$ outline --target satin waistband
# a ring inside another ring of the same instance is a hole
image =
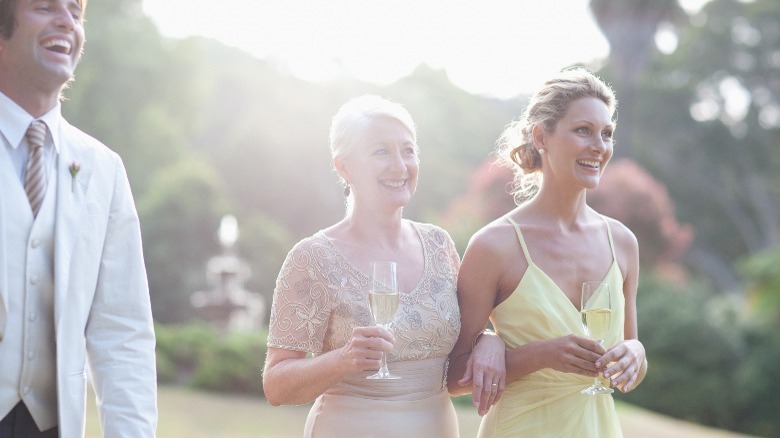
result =
[[[580,397],[580,391],[593,383],[593,378],[569,373],[564,373],[552,370],[545,370],[534,373],[507,385],[499,403],[504,407],[510,406],[519,412],[525,412],[567,397]],[[612,395],[605,395],[594,398],[607,399],[612,399]],[[602,378],[602,382],[608,386],[609,382]],[[595,397],[582,397],[582,399],[589,399]]]
[[[346,395],[374,399],[397,400],[417,400],[430,397],[440,392],[445,385],[445,375],[446,357],[440,357],[422,360],[394,362],[389,363],[388,367],[391,374],[399,376],[401,379],[389,380],[369,380],[365,378],[375,372],[373,371],[366,372],[345,378],[324,393],[331,395]]]

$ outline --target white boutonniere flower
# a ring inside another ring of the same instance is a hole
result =
[[[74,190],[75,183],[76,177],[77,175],[80,170],[80,164],[78,160],[74,160],[69,167],[69,170],[72,177],[72,183],[71,187],[72,193]]]

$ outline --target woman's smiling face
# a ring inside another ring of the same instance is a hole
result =
[[[583,97],[572,102],[563,118],[558,121],[553,132],[543,130],[541,139],[537,139],[537,147],[544,148],[547,157],[544,176],[545,182],[551,179],[564,181],[570,179],[572,183],[581,185],[585,188],[595,188],[598,184],[600,177],[613,154],[613,135],[615,127],[608,106],[600,99],[593,97]]]
[[[339,173],[351,187],[356,206],[365,205],[394,209],[403,207],[409,202],[416,189],[419,170],[419,159],[413,135],[405,125],[394,118],[381,116],[371,120],[362,133],[357,148],[347,156],[339,159],[336,167]]]

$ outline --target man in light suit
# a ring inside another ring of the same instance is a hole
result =
[[[88,373],[94,386],[104,437],[154,437],[157,418],[156,395],[155,342],[138,219],[121,158],[99,142],[69,124],[61,117],[60,92],[72,77],[81,55],[84,40],[83,13],[87,0],[0,0],[0,437],[83,437]]]

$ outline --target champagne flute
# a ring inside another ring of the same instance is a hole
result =
[[[610,329],[611,313],[611,296],[609,284],[602,282],[585,282],[582,284],[581,307],[581,312],[582,322],[587,335],[598,342],[603,346],[604,340]],[[593,385],[581,391],[582,394],[590,395],[605,394],[609,394],[614,392],[612,389],[603,385],[599,377],[595,377]]]
[[[396,270],[396,262],[371,262],[372,274],[372,278],[371,287],[369,291],[369,303],[371,312],[378,326],[388,329],[395,317],[399,302],[399,293],[397,285]],[[390,374],[387,364],[386,354],[382,351],[382,357],[381,366],[377,373],[367,377],[367,379],[400,379],[400,377]]]

